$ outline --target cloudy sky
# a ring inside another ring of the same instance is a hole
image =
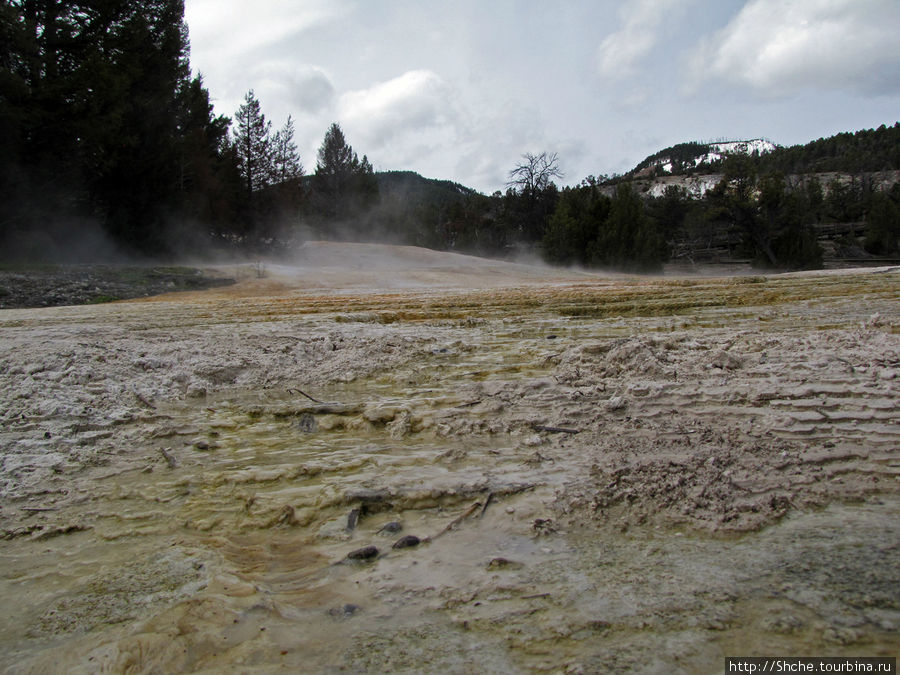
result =
[[[672,144],[694,140],[736,140],[763,137],[786,146],[838,133],[900,121],[900,0],[573,0],[557,3],[529,0],[185,0],[193,67],[202,74],[218,113],[231,116],[251,88],[276,129],[292,114],[301,158],[308,172],[315,171],[316,152],[329,125],[336,120],[359,155],[366,154],[376,170],[409,169],[428,177],[453,180],[486,193],[502,188],[522,153],[558,152],[565,184],[576,184],[587,176],[627,171],[648,155]]]

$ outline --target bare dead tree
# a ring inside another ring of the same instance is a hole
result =
[[[516,166],[509,174],[510,179],[507,183],[507,187],[515,189],[522,194],[533,195],[542,191],[547,188],[553,178],[562,178],[563,174],[558,167],[558,153],[547,153],[546,151],[536,155],[529,153],[522,155],[523,161]]]

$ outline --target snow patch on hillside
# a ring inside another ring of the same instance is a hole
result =
[[[754,139],[747,141],[735,141],[709,144],[711,151],[723,154],[745,154],[749,155],[758,152],[762,154],[775,150],[778,147],[773,143],[763,139]]]
[[[774,150],[778,147],[773,143],[764,139],[754,139],[743,141],[732,141],[712,143],[708,145],[708,152],[695,158],[692,163],[695,168],[704,164],[709,164],[721,160],[724,156],[736,154],[752,155],[754,153],[764,154]],[[661,157],[652,164],[651,168],[658,166],[666,173],[672,173],[674,169],[674,162],[672,158],[666,157]]]

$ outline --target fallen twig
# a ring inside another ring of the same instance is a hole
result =
[[[297,388],[293,388],[291,389],[287,389],[288,393],[298,393],[302,395],[312,401],[316,403],[323,403],[323,402],[313,397],[301,390]]]
[[[489,505],[493,498],[494,494],[493,492],[489,492],[480,511],[479,518],[483,517]]]
[[[579,429],[541,425],[534,424],[531,428],[537,431],[543,431],[551,433],[558,433],[577,434],[582,431]]]
[[[540,593],[531,595],[523,596],[519,599],[532,599],[549,597],[552,595],[548,592],[544,592],[546,593]]]
[[[156,406],[149,400],[139,392],[135,390],[132,392],[139,402],[145,406],[151,409],[156,409]]]
[[[161,448],[160,452],[168,465],[170,469],[175,469],[178,465],[176,458],[165,448]]]
[[[455,406],[454,410],[455,409],[461,409],[475,406],[482,402],[482,398],[477,400],[468,402]]]
[[[349,512],[347,522],[346,531],[353,531],[357,525],[362,512],[361,508],[354,508]]]
[[[426,538],[426,541],[430,541],[435,539],[451,530],[468,517],[472,515],[478,508],[483,506],[481,502],[475,502],[463,513],[450,522],[447,526],[434,536]]]

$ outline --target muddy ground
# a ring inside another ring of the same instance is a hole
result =
[[[234,286],[107,305],[0,311],[0,666],[8,672],[685,672],[721,672],[726,655],[896,656],[900,644],[900,417],[898,413],[900,271],[891,268],[772,276],[635,278],[568,272],[402,248],[312,244],[294,266],[268,266],[264,279],[236,268]]]
[[[214,270],[203,270],[190,267],[172,266],[97,264],[52,265],[0,264],[0,309],[94,304],[188,290],[199,290],[233,284],[235,280]]]

